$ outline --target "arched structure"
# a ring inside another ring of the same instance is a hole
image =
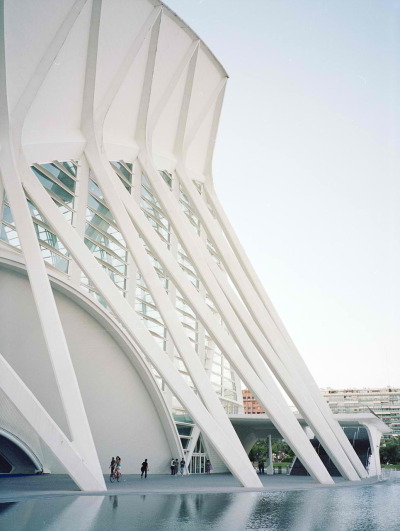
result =
[[[110,455],[123,454],[125,472],[136,472],[145,451],[154,472],[166,472],[170,458],[185,453],[189,465],[201,468],[202,455],[213,452],[245,487],[261,485],[226,414],[241,412],[240,379],[251,389],[310,474],[321,483],[333,482],[278,387],[274,375],[301,413],[342,475],[353,481],[367,474],[332,414],[279,319],[245,255],[215,195],[210,168],[227,73],[196,34],[163,3],[153,0],[43,0],[36,2],[1,0],[0,89],[0,201],[1,213],[0,260],[1,318],[0,348],[1,422],[33,439],[43,455],[44,468],[53,472],[66,470],[83,490],[102,490]]]

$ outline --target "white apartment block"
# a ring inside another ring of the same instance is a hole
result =
[[[359,389],[355,388],[335,389],[327,388],[321,389],[322,395],[326,398],[333,413],[365,413],[372,412],[382,420],[393,431],[384,437],[400,436],[400,388],[388,387],[383,388],[367,388]]]

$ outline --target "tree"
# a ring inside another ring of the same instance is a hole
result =
[[[387,440],[383,440],[381,444],[380,451],[380,459],[383,464],[389,463],[390,464],[400,464],[400,436],[396,436]]]
[[[268,457],[268,440],[264,439],[259,439],[261,440],[257,440],[249,454],[249,459],[252,461],[256,461],[261,457],[265,458]],[[272,440],[272,452],[275,454],[286,454],[291,457],[295,456],[287,443],[281,440]]]
[[[250,461],[255,461],[262,457],[264,458],[269,455],[268,454],[268,441],[263,439],[259,440],[258,439],[250,451],[249,456]]]

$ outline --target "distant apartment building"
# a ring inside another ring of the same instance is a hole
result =
[[[384,436],[386,438],[396,436],[400,436],[400,388],[387,387],[382,389],[372,388],[357,389],[353,388],[339,389],[325,388],[321,389],[321,392],[328,402],[333,413],[367,413],[372,412],[388,425],[393,430],[391,434]],[[246,389],[242,391],[244,410],[244,414],[261,414],[266,412],[255,398],[251,391]]]
[[[388,437],[400,436],[400,388],[387,387],[379,389],[373,388],[357,389],[353,388],[341,389],[333,389],[329,388],[321,389],[322,394],[327,400],[334,414],[335,413],[367,413],[371,411],[387,424],[393,431]]]
[[[246,389],[245,388],[242,392],[244,411],[245,414],[261,414],[265,413],[265,411],[255,398],[252,392]]]

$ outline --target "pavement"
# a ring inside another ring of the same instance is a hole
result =
[[[263,475],[259,476],[263,485],[261,488],[243,488],[232,474],[220,474],[179,476],[163,475],[148,475],[147,479],[141,479],[140,475],[123,475],[120,482],[110,483],[109,477],[105,476],[107,491],[101,492],[81,492],[68,475],[48,474],[41,475],[12,477],[0,476],[0,503],[25,500],[45,497],[74,496],[102,496],[130,494],[161,494],[206,493],[259,492],[286,491],[323,488],[332,488],[332,486],[320,485],[308,476],[290,476],[277,474],[272,476]],[[377,477],[369,478],[356,482],[351,482],[339,477],[334,479],[336,487],[350,487],[373,484],[379,481]]]

